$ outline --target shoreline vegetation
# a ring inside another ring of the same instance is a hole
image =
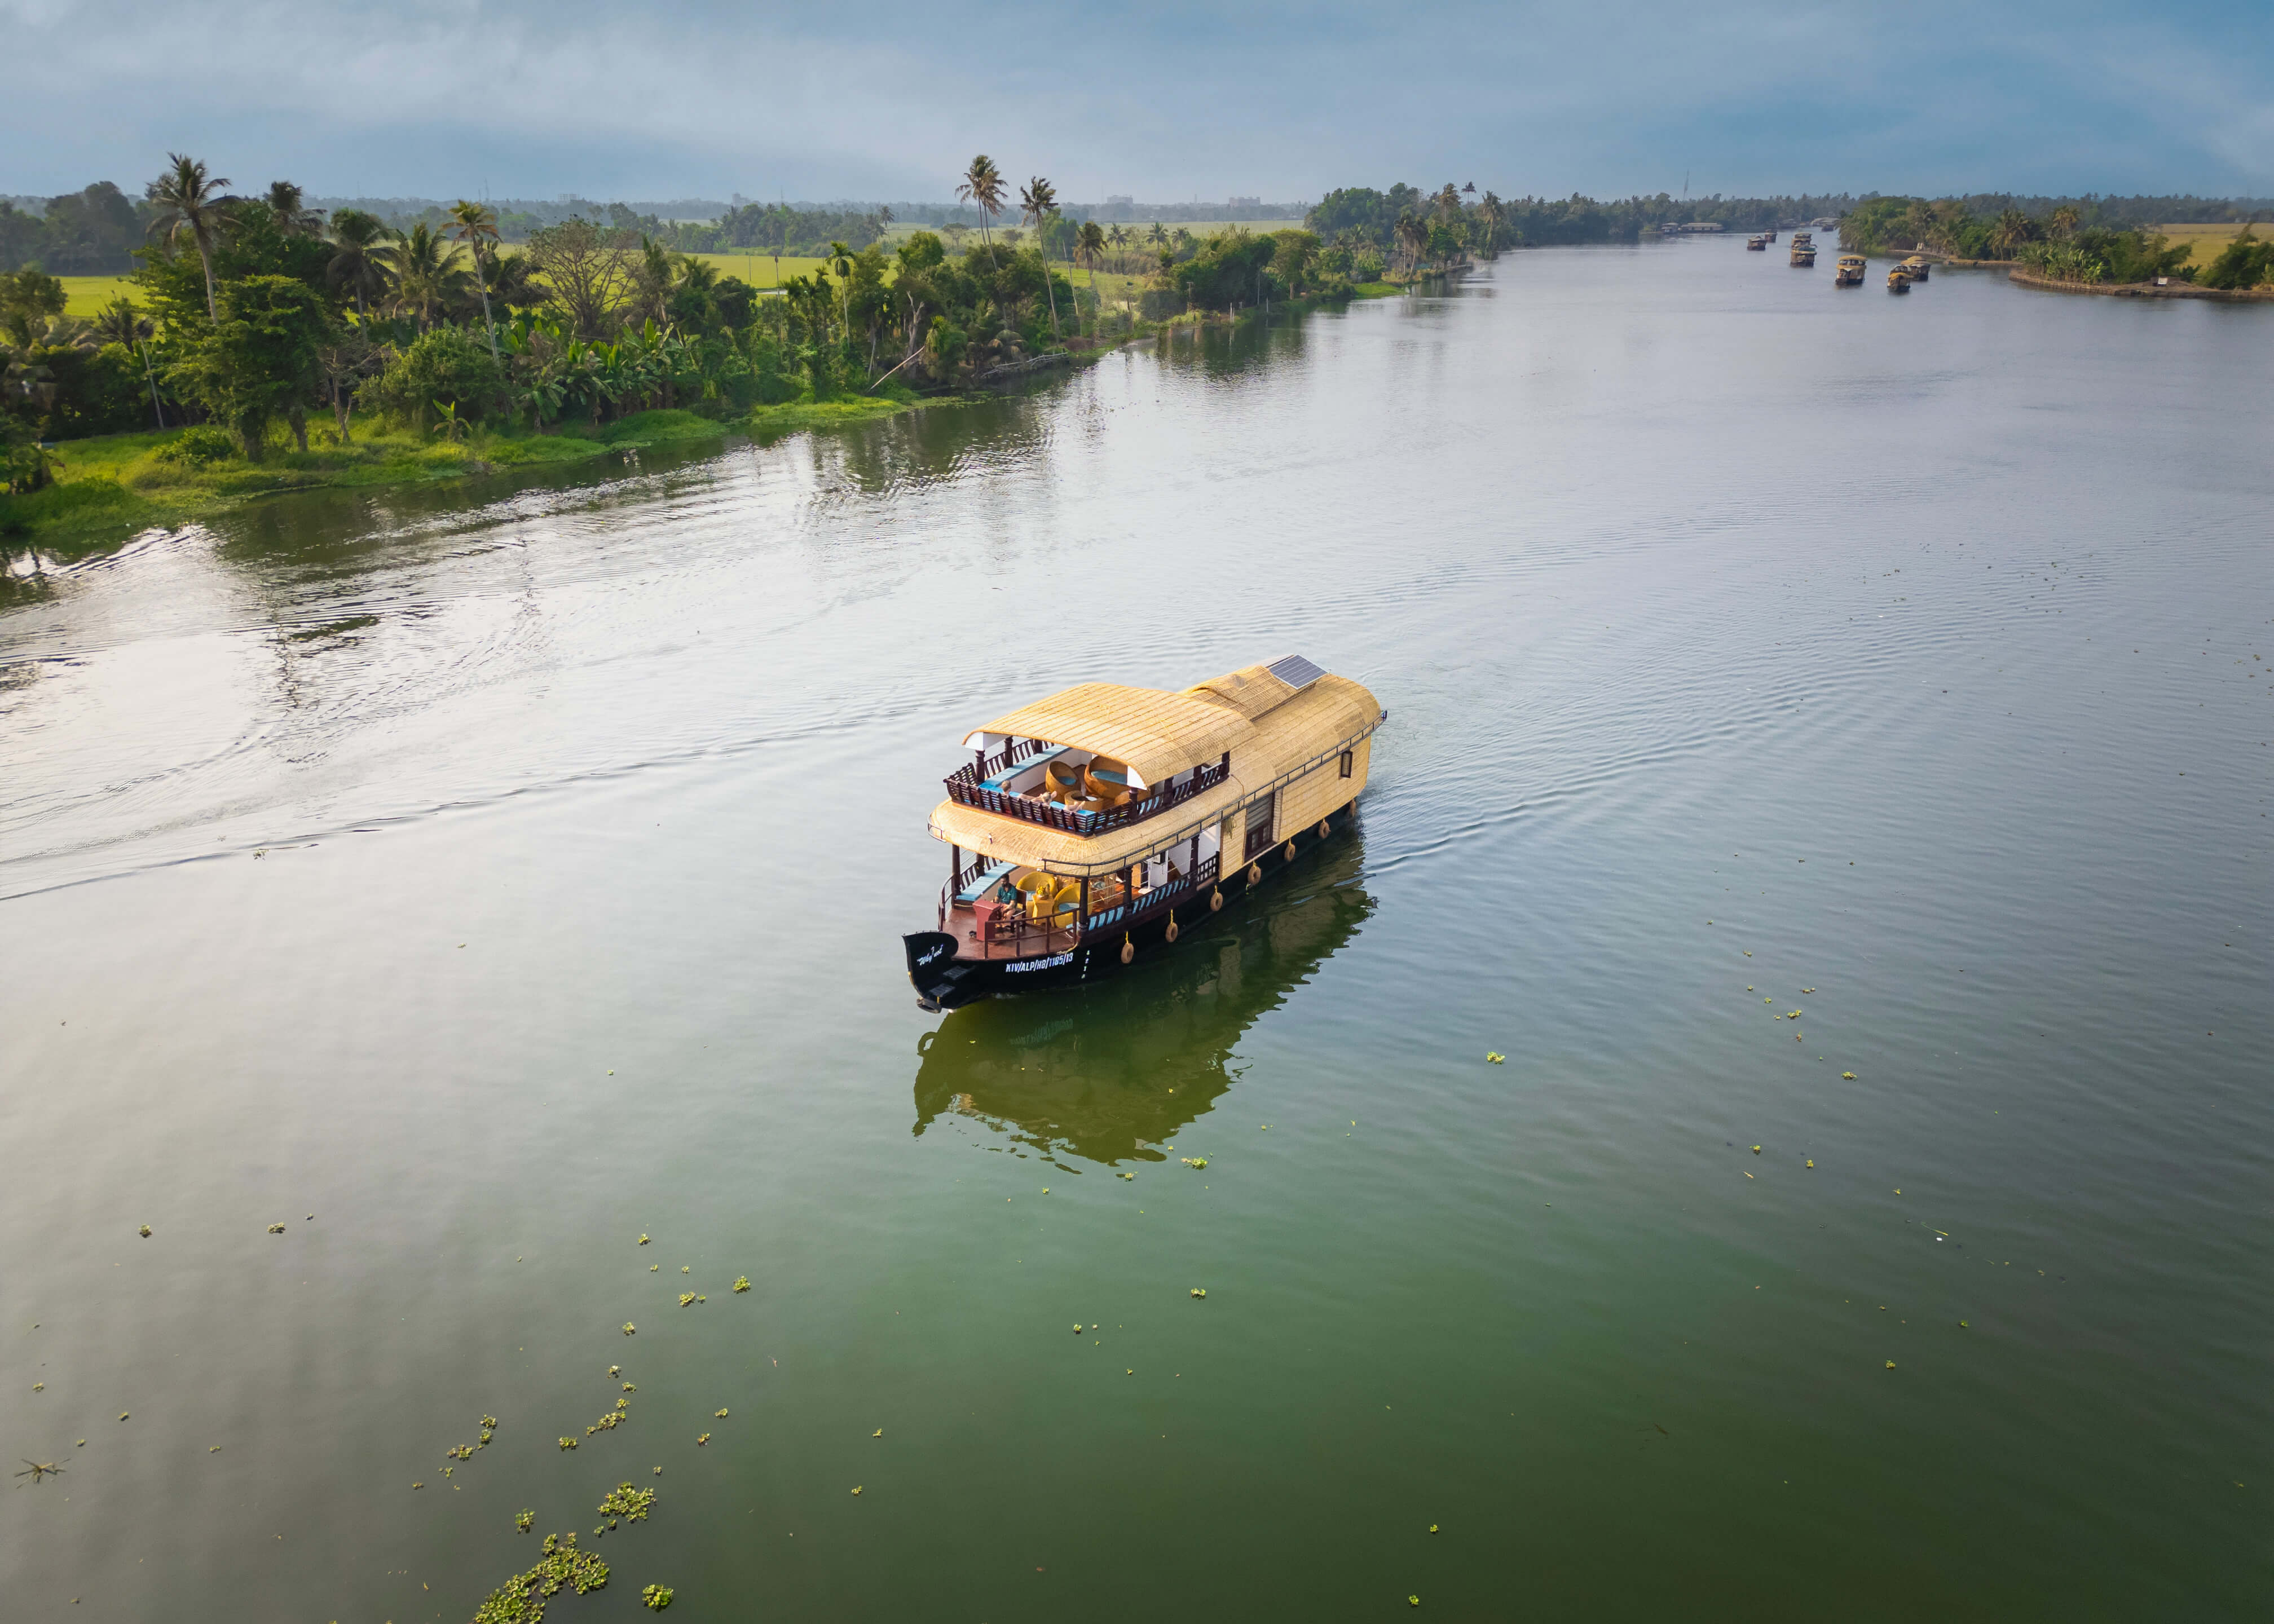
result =
[[[958,198],[980,223],[886,236],[890,211],[830,222],[864,241],[830,240],[809,268],[763,289],[643,232],[571,214],[507,248],[495,214],[471,200],[402,233],[363,210],[313,211],[290,182],[241,197],[193,157],[175,154],[136,207],[111,186],[102,207],[139,226],[139,267],[91,320],[71,313],[62,282],[30,264],[0,275],[0,431],[4,431],[6,492],[0,495],[0,553],[59,560],[294,490],[427,484],[745,433],[760,440],[952,401],[1131,342],[1270,311],[1395,292],[1378,258],[1328,246],[1305,229],[1256,232],[1236,222],[1204,237],[1155,222],[1149,237],[1065,217],[1043,177],[1017,187],[983,154],[961,176]],[[727,236],[779,264],[797,247],[798,212],[753,207]],[[1455,268],[1442,257],[1407,260],[1404,283]]]
[[[614,204],[538,219],[468,201],[428,207],[404,229],[353,206],[317,212],[289,182],[243,197],[192,157],[172,154],[137,203],[107,182],[51,201],[43,217],[1,210],[0,348],[0,554],[60,560],[295,490],[436,484],[744,434],[760,440],[951,402],[1140,340],[1291,308],[1397,295],[1524,246],[1629,243],[1700,229],[1751,231],[1837,215],[1842,248],[2005,268],[2020,285],[2142,297],[2265,298],[2274,253],[2243,216],[2253,200],[1867,197],[1503,199],[1471,184],[1333,190],[1291,227],[1103,224],[1086,206],[1069,214],[1043,176],[1017,186],[983,154],[960,177],[953,207],[924,206],[924,225],[892,214],[742,204],[715,222],[664,222]],[[136,267],[98,289],[94,313],[22,252],[45,243],[76,267]],[[2225,218],[2172,244],[2151,220],[2171,206]]]

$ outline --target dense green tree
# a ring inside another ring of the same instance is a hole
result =
[[[2248,224],[2212,262],[2198,280],[2206,287],[2223,289],[2248,289],[2274,279],[2274,242],[2259,240]]]
[[[285,276],[255,275],[228,282],[210,328],[169,372],[176,385],[238,435],[247,462],[260,462],[269,425],[280,416],[287,418],[305,451],[305,406],[315,396],[322,379],[317,356],[332,326],[327,310],[305,282]]]

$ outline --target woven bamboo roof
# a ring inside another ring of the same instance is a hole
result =
[[[1077,835],[946,800],[935,808],[929,826],[935,838],[994,858],[1072,876],[1107,874],[1188,838],[1193,829],[1216,819],[1310,763],[1367,734],[1382,715],[1371,692],[1353,680],[1329,674],[1283,698],[1250,721],[1224,701],[1193,697],[1232,680],[1222,677],[1182,695],[1100,684],[1083,685],[990,724],[986,731],[1040,738],[1131,758],[1098,743],[1029,729],[1048,707],[1095,690],[1178,703],[1166,710],[1140,714],[1182,717],[1187,705],[1209,712],[1226,733],[1208,734],[1210,743],[1198,755],[1161,773],[1231,754],[1231,773],[1225,782],[1156,816],[1099,836]],[[1253,680],[1260,666],[1231,675]],[[1082,721],[1078,709],[1068,718]]]

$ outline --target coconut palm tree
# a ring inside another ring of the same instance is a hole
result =
[[[1476,207],[1478,217],[1484,229],[1484,248],[1487,257],[1496,255],[1499,232],[1505,217],[1505,206],[1492,191],[1487,190]]]
[[[287,181],[273,181],[262,199],[275,214],[280,231],[287,237],[316,237],[321,233],[325,217],[320,211],[303,207],[304,188]]]
[[[975,203],[982,215],[983,239],[987,243],[991,256],[991,237],[988,229],[991,215],[1004,209],[1005,183],[992,159],[983,154],[974,158],[956,190],[956,198]]]
[[[1133,239],[1133,235],[1124,225],[1116,222],[1106,235],[1116,252],[1118,268],[1126,268],[1121,266],[1121,253]]]
[[[501,364],[490,307],[484,256],[484,241],[501,242],[494,212],[480,203],[461,199],[451,208],[442,234],[466,246],[473,259],[477,288],[479,291],[485,327],[494,362]]]
[[[829,245],[826,268],[840,281],[841,329],[849,338],[849,299],[850,283],[853,272],[852,251],[847,244],[840,241],[832,241]]]
[[[460,247],[435,234],[425,222],[419,222],[408,236],[377,252],[392,274],[396,304],[417,313],[422,332],[431,327],[435,308],[463,294],[466,274],[458,262]]]
[[[1153,222],[1146,239],[1157,248],[1167,244],[1170,239],[1167,232],[1163,223],[1157,220]]]
[[[1035,228],[1039,238],[1042,228],[1057,212],[1054,189],[1046,178],[1035,175],[1020,194],[1022,222]],[[1045,258],[1044,276],[1054,338],[1059,335],[1051,278]]]
[[[2080,211],[2073,205],[2064,204],[2053,210],[2050,222],[2053,236],[2065,241],[2074,232],[2081,222]]]
[[[212,253],[227,222],[227,200],[221,190],[231,183],[225,177],[209,177],[206,164],[183,154],[169,153],[169,168],[147,187],[147,196],[157,207],[150,225],[150,233],[171,242],[185,232],[191,237],[201,258],[207,296],[209,318],[218,323],[217,303],[212,262]]]
[[[1083,222],[1075,236],[1074,251],[1088,264],[1090,285],[1093,292],[1093,306],[1098,315],[1102,315],[1102,305],[1098,305],[1096,299],[1096,277],[1097,267],[1106,251],[1108,241],[1107,233],[1093,220]]]
[[[359,314],[367,313],[366,296],[373,299],[383,297],[388,289],[388,270],[384,257],[384,246],[398,236],[376,216],[359,209],[343,208],[335,212],[330,223],[335,251],[327,267],[327,279],[335,287],[344,287],[353,293]]]
[[[2009,207],[2000,214],[1990,234],[1991,245],[2004,257],[2013,258],[2022,244],[2031,240],[2036,235],[2035,222],[2020,209]]]
[[[1410,270],[1417,268],[1428,242],[1428,228],[1421,220],[1409,210],[1402,213],[1394,228],[1395,239]]]

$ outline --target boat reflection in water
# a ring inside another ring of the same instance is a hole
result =
[[[1345,837],[1318,851],[1315,868],[1300,863],[1277,885],[1238,898],[1179,949],[1088,987],[1040,996],[992,998],[953,1011],[918,1043],[915,1133],[920,1136],[944,1115],[959,1115],[986,1124],[1051,1160],[1070,1156],[1104,1165],[1168,1160],[1163,1147],[1207,1111],[1234,1081],[1233,1051],[1245,1033],[1353,936],[1375,906],[1359,881],[1364,849],[1363,821],[1353,817]]]

